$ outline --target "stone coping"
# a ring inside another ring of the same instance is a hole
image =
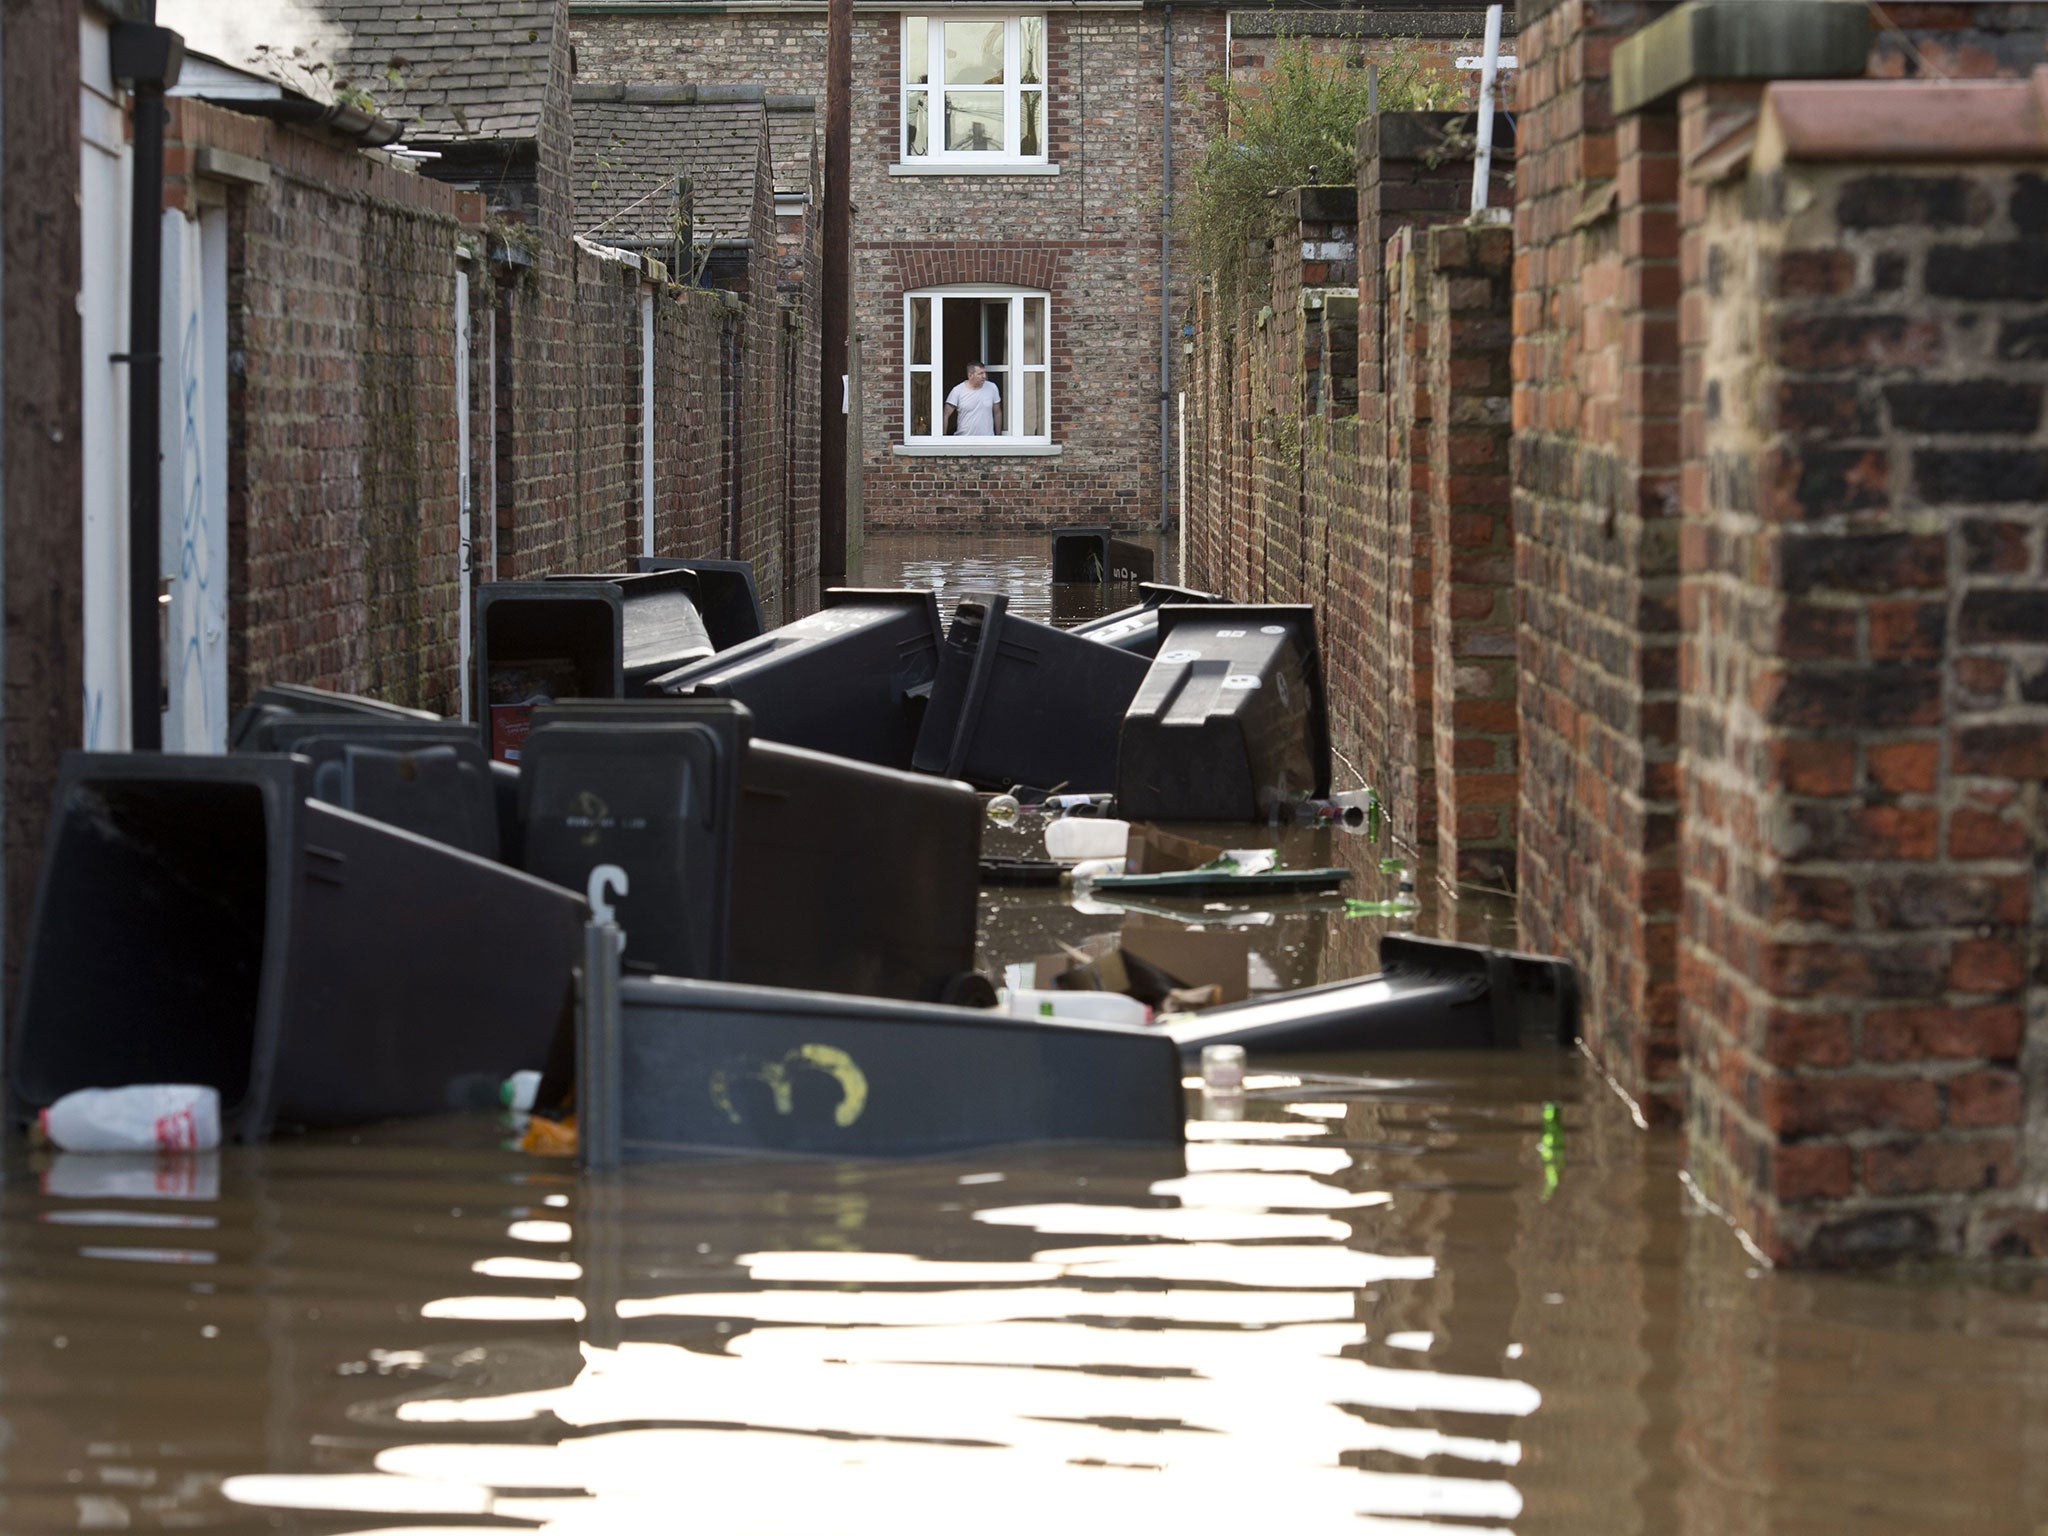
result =
[[[1766,80],[1859,77],[1865,73],[1870,45],[1870,22],[1863,0],[1691,0],[1618,44],[1613,54],[1611,85],[1613,110],[1618,114],[1631,113],[1663,101],[1689,85],[1708,80]]]
[[[1914,162],[2048,161],[2048,66],[2026,79],[1981,79],[1938,81],[1790,81],[1771,84],[1764,93],[1751,169],[1768,171],[1784,163],[1841,161]]]

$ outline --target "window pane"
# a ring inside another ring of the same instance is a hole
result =
[[[910,376],[911,382],[910,418],[908,435],[914,437],[932,436],[932,375],[930,369],[913,369]]]
[[[998,406],[1003,419],[999,430],[1002,435],[1014,435],[1014,425],[1010,418],[1013,410],[1009,369],[997,366],[987,368],[987,381],[996,387],[999,394]]]
[[[930,152],[928,114],[929,91],[923,90],[906,90],[905,95],[906,127],[905,155],[911,157],[927,156]]]
[[[1045,316],[1046,300],[1039,298],[1025,298],[1023,302],[1022,348],[1023,352],[1022,361],[1027,364],[1042,364],[1046,363],[1045,348]]]
[[[985,21],[947,22],[943,24],[946,83],[958,85],[1000,85],[1004,83],[1005,23],[999,20]]]
[[[1019,376],[1018,383],[1021,398],[1018,409],[1020,434],[1029,437],[1041,437],[1047,435],[1047,406],[1046,402],[1047,374],[1042,371],[1026,371]]]
[[[946,134],[945,148],[953,152],[1001,152],[1004,147],[1003,123],[1004,97],[1001,91],[946,91],[945,96]]]
[[[1020,127],[1018,152],[1020,156],[1033,157],[1043,153],[1042,122],[1044,96],[1042,91],[1022,91],[1019,95]]]
[[[916,298],[911,301],[911,331],[910,360],[913,365],[929,365],[931,361],[931,301],[927,298]]]
[[[905,84],[923,84],[929,81],[929,44],[927,19],[923,17],[911,17],[906,19],[904,39],[903,78]]]
[[[1020,22],[1020,83],[1026,85],[1042,85],[1044,81],[1044,19],[1036,16],[1022,18]]]
[[[983,300],[981,307],[981,357],[992,373],[1008,362],[1008,344],[1010,300]]]

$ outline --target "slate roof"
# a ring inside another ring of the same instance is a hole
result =
[[[760,87],[634,85],[577,87],[574,98],[576,232],[599,242],[622,246],[669,243],[685,206],[690,216],[690,238],[698,243],[749,239],[761,142],[768,120]]]
[[[347,43],[332,63],[336,85],[366,91],[381,116],[406,124],[408,142],[490,139],[532,139],[539,135],[560,0],[311,0],[311,7],[346,32]]]

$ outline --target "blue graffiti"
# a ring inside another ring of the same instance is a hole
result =
[[[199,311],[195,308],[187,319],[180,352],[181,440],[184,487],[180,511],[178,570],[181,584],[181,627],[187,628],[177,661],[183,701],[198,700],[200,726],[205,741],[213,738],[212,702],[206,684],[203,648],[207,596],[211,590],[213,554],[206,529],[207,480],[202,433],[203,342]]]

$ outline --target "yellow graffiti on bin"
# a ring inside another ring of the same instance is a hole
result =
[[[847,1052],[835,1047],[808,1043],[783,1055],[779,1060],[759,1063],[752,1071],[739,1073],[740,1080],[757,1080],[769,1090],[778,1114],[787,1116],[793,1112],[793,1070],[814,1070],[833,1077],[839,1085],[841,1098],[834,1111],[835,1124],[843,1128],[853,1126],[864,1112],[868,1097],[867,1077]],[[742,1116],[730,1093],[734,1074],[723,1067],[711,1075],[709,1090],[715,1106],[735,1125],[742,1123]]]

